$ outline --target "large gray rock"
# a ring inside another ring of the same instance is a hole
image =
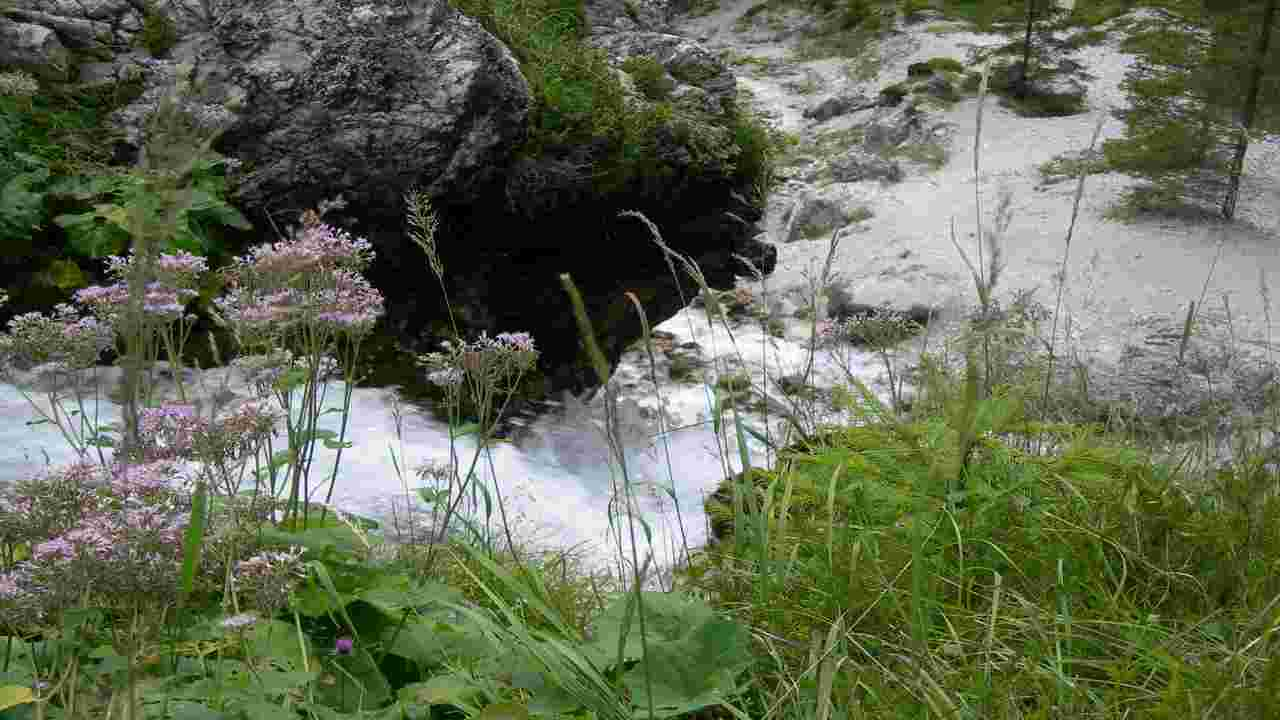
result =
[[[362,6],[340,13],[329,0],[248,0],[228,9],[208,37],[198,39],[174,53],[197,67],[193,82],[203,86],[206,102],[231,102],[238,114],[219,142],[219,150],[252,166],[239,179],[237,199],[256,206],[282,202],[300,207],[313,199],[316,184],[343,195],[353,204],[362,204],[371,194],[387,192],[417,175],[428,194],[464,197],[500,172],[524,129],[530,101],[530,90],[511,52],[475,21],[456,12],[442,0]]]
[[[854,182],[877,181],[892,183],[902,182],[904,174],[901,164],[896,161],[887,159],[858,148],[852,148],[830,159],[828,166],[832,179],[836,182],[850,183]]]
[[[44,26],[0,18],[0,65],[6,65],[29,72],[39,78],[52,81],[62,81],[67,79],[71,69],[69,53],[54,31]]]
[[[899,146],[909,141],[923,137],[926,133],[925,114],[918,108],[914,99],[909,99],[898,106],[878,109],[864,127],[864,145],[868,151],[878,152]]]
[[[849,94],[841,94],[827,98],[803,110],[804,117],[821,123],[836,117],[866,109],[875,107],[879,104],[878,100],[870,99],[860,93],[853,93]]]
[[[448,270],[449,297],[466,333],[530,330],[538,339],[553,389],[589,386],[591,374],[577,353],[578,332],[558,278],[561,272],[573,275],[611,361],[642,331],[626,291],[634,291],[655,325],[680,310],[680,291],[647,227],[618,211],[640,209],[657,225],[667,246],[697,261],[712,287],[733,287],[734,277],[750,272],[734,255],[746,256],[764,273],[772,272],[777,250],[758,239],[761,212],[741,197],[746,188],[729,121],[736,93],[734,74],[716,56],[695,42],[659,31],[673,8],[666,2],[590,0],[585,10],[592,23],[586,42],[607,51],[616,75],[626,57],[654,56],[677,82],[678,123],[660,124],[644,145],[646,173],[601,193],[596,188],[607,142],[582,142],[541,148],[539,156],[521,152],[529,133],[531,90],[512,51],[477,22],[438,0],[211,0],[212,14],[194,0],[181,8],[162,7],[178,27],[178,43],[159,58],[132,49],[142,26],[141,5],[125,0],[12,0],[44,33],[46,50],[57,37],[71,49],[71,69],[86,86],[135,78],[142,91],[109,119],[119,136],[117,162],[143,164],[146,152],[182,149],[149,141],[149,124],[165,95],[182,88],[177,103],[205,133],[219,135],[212,149],[232,160],[229,200],[258,230],[234,243],[267,241],[295,224],[299,212],[336,198],[345,201],[324,222],[370,240],[378,256],[369,276],[387,296],[387,328],[416,350],[435,349],[434,324],[445,317],[443,299],[418,247],[406,238],[404,197],[412,187],[423,191],[439,214],[442,259]],[[639,113],[652,106],[624,82],[627,106]],[[55,51],[34,57],[53,64]]]

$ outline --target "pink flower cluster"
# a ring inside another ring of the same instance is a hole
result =
[[[179,560],[181,541],[188,519],[185,514],[160,505],[139,505],[122,510],[86,514],[79,524],[59,536],[35,546],[32,553],[35,562],[57,564],[80,558],[93,559],[102,562],[141,551],[137,539],[149,536],[157,542],[145,550],[149,555],[161,548],[168,548],[169,561]]]
[[[292,547],[285,551],[261,553],[237,563],[232,578],[232,584],[236,591],[251,594],[256,605],[267,616],[273,615],[287,603],[289,596],[300,580],[306,577],[307,571],[301,560],[304,550],[298,547]]]
[[[369,242],[323,224],[314,224],[289,240],[255,248],[250,254],[236,259],[224,272],[230,289],[228,295],[215,301],[222,314],[251,338],[265,338],[300,325],[325,327],[337,332],[359,337],[368,333],[383,312],[383,297],[360,273],[374,257]]]
[[[367,240],[353,237],[345,231],[323,224],[316,224],[306,228],[291,239],[280,242],[262,245],[252,249],[249,254],[236,259],[232,267],[227,270],[228,276],[236,280],[245,280],[253,276],[268,275],[285,276],[330,273],[339,269],[364,270],[373,259],[372,245]]]
[[[189,289],[168,287],[158,282],[153,282],[147,285],[143,300],[143,314],[149,318],[165,322],[172,322],[181,318],[187,302],[196,297],[199,293]],[[127,283],[119,283],[109,286],[91,286],[75,292],[76,301],[88,307],[100,318],[111,320],[116,319],[120,311],[128,305],[130,299]]]
[[[185,459],[212,462],[234,459],[254,450],[260,441],[274,432],[277,416],[259,404],[244,403],[229,414],[215,421],[199,416],[192,405],[170,404],[141,411],[139,421],[141,431],[143,456],[152,461],[163,461]]]
[[[177,476],[177,467],[170,461],[155,461],[141,464],[118,464],[111,469],[109,482],[103,490],[93,495],[94,501],[86,503],[73,523],[56,530],[51,538],[34,546],[32,556],[36,563],[50,562],[57,564],[81,557],[104,561],[139,550],[135,540],[146,536],[175,552],[179,545],[188,517],[178,503],[171,481]],[[99,466],[83,462],[64,468],[60,474],[64,481],[84,488],[98,484],[103,472]]]
[[[171,460],[167,458],[143,463],[121,464],[114,468],[110,485],[113,492],[121,498],[147,497],[166,490],[170,488],[178,474],[177,468]]]
[[[231,582],[237,587],[265,584],[270,580],[286,577],[302,577],[306,575],[301,567],[300,560],[304,551],[298,547],[291,547],[288,551],[264,552],[238,562]]]
[[[182,318],[186,303],[198,295],[194,288],[198,286],[202,274],[207,271],[207,260],[183,251],[172,254],[162,254],[156,260],[148,277],[143,300],[143,312],[149,318],[168,323]],[[129,303],[128,281],[137,259],[135,254],[127,258],[115,256],[108,259],[108,273],[118,281],[111,286],[91,286],[78,291],[75,295],[76,301],[90,308],[99,319],[114,320]]]
[[[114,330],[110,324],[93,317],[81,317],[74,306],[60,303],[50,317],[36,312],[26,313],[12,318],[8,324],[8,333],[0,337],[0,363],[28,368],[53,363],[65,370],[93,367],[103,351],[111,347],[114,341]]]
[[[311,310],[317,323],[327,326],[335,332],[343,331],[360,337],[371,331],[378,318],[383,314],[383,296],[362,275],[346,270],[338,270],[333,273],[334,285],[330,288],[323,289],[314,293],[311,303]]]
[[[504,379],[531,370],[536,363],[539,353],[531,336],[528,332],[501,333],[493,338],[482,332],[479,338],[469,343],[446,341],[442,343],[446,352],[426,354],[419,360],[430,368],[427,377],[431,383],[447,388],[457,388],[468,373],[477,380],[492,381]]]

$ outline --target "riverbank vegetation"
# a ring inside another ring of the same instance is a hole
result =
[[[976,300],[959,334],[944,339],[891,313],[827,325],[826,348],[855,340],[882,361],[894,389],[886,403],[852,372],[832,393],[791,393],[784,438],[764,433],[725,398],[742,390],[740,375],[714,366],[707,378],[727,481],[707,511],[718,539],[706,548],[684,548],[674,574],[653,579],[646,532],[655,520],[619,510],[611,519],[621,551],[612,578],[584,572],[570,550],[539,556],[515,541],[500,485],[479,480],[502,406],[538,352],[535,339],[519,332],[465,339],[422,359],[423,371],[451,397],[451,461],[411,469],[396,455],[407,497],[427,509],[395,519],[396,543],[375,522],[333,509],[326,497],[343,478],[310,473],[316,447],[345,448],[350,437],[318,428],[325,379],[336,372],[350,389],[356,357],[380,310],[380,296],[358,274],[370,258],[368,244],[323,225],[321,206],[275,245],[256,248],[228,266],[216,309],[237,345],[227,349],[255,402],[223,409],[183,378],[184,304],[203,289],[204,259],[163,244],[175,234],[201,155],[192,151],[172,173],[155,172],[124,219],[133,253],[112,263],[116,284],[88,289],[54,315],[23,315],[3,338],[4,371],[43,389],[31,404],[81,453],[80,464],[37,472],[4,490],[0,513],[0,714],[14,718],[728,718],[1270,718],[1280,691],[1280,469],[1269,440],[1280,427],[1280,385],[1271,377],[1248,408],[1227,403],[1224,369],[1196,361],[1200,325],[1194,312],[1183,322],[1172,385],[1202,374],[1221,392],[1169,425],[1094,399],[1060,332],[1061,293],[1052,309],[1003,298],[1001,251],[1008,204],[977,232],[978,248],[956,250],[973,274]],[[125,420],[119,427],[98,427],[77,378],[108,348],[122,358]],[[619,441],[616,392],[579,300],[576,319],[604,390],[605,433]],[[407,226],[444,287],[430,205],[410,194]],[[653,241],[700,287],[709,322],[730,322],[692,261],[669,250],[651,224]],[[617,509],[631,507],[634,489],[623,449],[615,442]],[[746,469],[746,443],[763,438],[778,458],[771,467]],[[1232,362],[1275,372],[1268,339],[1266,358],[1249,359],[1233,345],[1217,349]],[[1097,148],[1088,148],[1075,168],[1077,210]],[[162,356],[175,383],[172,396],[153,395]],[[839,426],[816,421],[827,401],[851,420]],[[919,363],[900,367],[896,347],[919,342]],[[810,298],[815,309],[830,283],[830,262]],[[463,390],[480,412],[465,418],[459,410]],[[1069,261],[1073,228],[1065,228],[1063,266]],[[1264,276],[1257,289],[1269,309],[1272,294]],[[811,352],[822,352],[814,311]]]

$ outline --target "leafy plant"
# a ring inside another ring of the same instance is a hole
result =
[[[99,258],[123,252],[130,242],[128,227],[128,207],[143,204],[147,183],[142,177],[126,175],[63,178],[50,185],[46,193],[83,203],[92,203],[92,210],[76,213],[64,213],[53,218],[54,223],[68,231],[68,248],[77,255],[88,258]],[[205,228],[223,225],[242,230],[253,229],[241,213],[225,201],[226,181],[224,176],[215,172],[226,164],[224,159],[201,160],[192,170],[192,191],[189,203],[178,211],[178,226],[163,250],[168,251],[184,251],[202,255],[217,253],[223,250],[205,233]]]
[[[675,86],[674,82],[668,75],[664,66],[655,59],[649,56],[633,56],[626,59],[622,64],[622,68],[631,75],[644,95],[653,101],[661,101],[668,98]]]
[[[142,31],[138,34],[136,42],[140,47],[144,48],[154,57],[164,57],[168,52],[178,42],[176,25],[170,17],[153,4],[148,4],[143,17]]]

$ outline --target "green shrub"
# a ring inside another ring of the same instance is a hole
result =
[[[626,59],[622,64],[622,68],[635,80],[637,86],[644,95],[651,100],[659,101],[668,98],[675,87],[675,82],[667,73],[665,67],[654,58],[650,56],[634,56]]]
[[[748,392],[751,388],[751,377],[745,372],[733,372],[723,374],[718,377],[715,384],[717,388],[731,394],[738,394]]]
[[[773,180],[773,169],[776,156],[783,139],[776,136],[753,115],[739,108],[734,108],[731,123],[734,141],[738,149],[736,168],[739,181],[746,187],[755,187],[763,183],[771,186]]]
[[[895,104],[905,98],[910,92],[910,85],[905,82],[899,82],[881,89],[880,94],[889,99]]]
[[[1077,0],[1067,20],[1069,25],[1092,27],[1106,22],[1127,13],[1136,7],[1137,3],[1133,0]]]
[[[964,72],[964,66],[960,61],[947,57],[935,57],[927,61],[927,65],[936,73],[945,72],[951,72],[960,73]]]
[[[863,25],[874,18],[878,20],[879,14],[869,0],[845,0],[840,21],[840,27],[845,30]]]
[[[912,21],[920,13],[931,8],[930,0],[901,0],[900,7],[904,17],[908,21]]]
[[[1078,49],[1088,46],[1098,45],[1104,43],[1107,37],[1107,32],[1102,30],[1091,29],[1081,31],[1067,38],[1064,43],[1064,47],[1071,50]]]
[[[136,44],[146,49],[152,56],[157,58],[164,57],[172,47],[177,44],[177,30],[175,24],[168,16],[153,5],[148,5],[144,15],[142,29],[136,40]]]
[[[674,355],[671,359],[671,364],[669,370],[669,377],[674,382],[683,382],[696,380],[698,372],[701,369],[702,365],[695,357],[681,353]]]

